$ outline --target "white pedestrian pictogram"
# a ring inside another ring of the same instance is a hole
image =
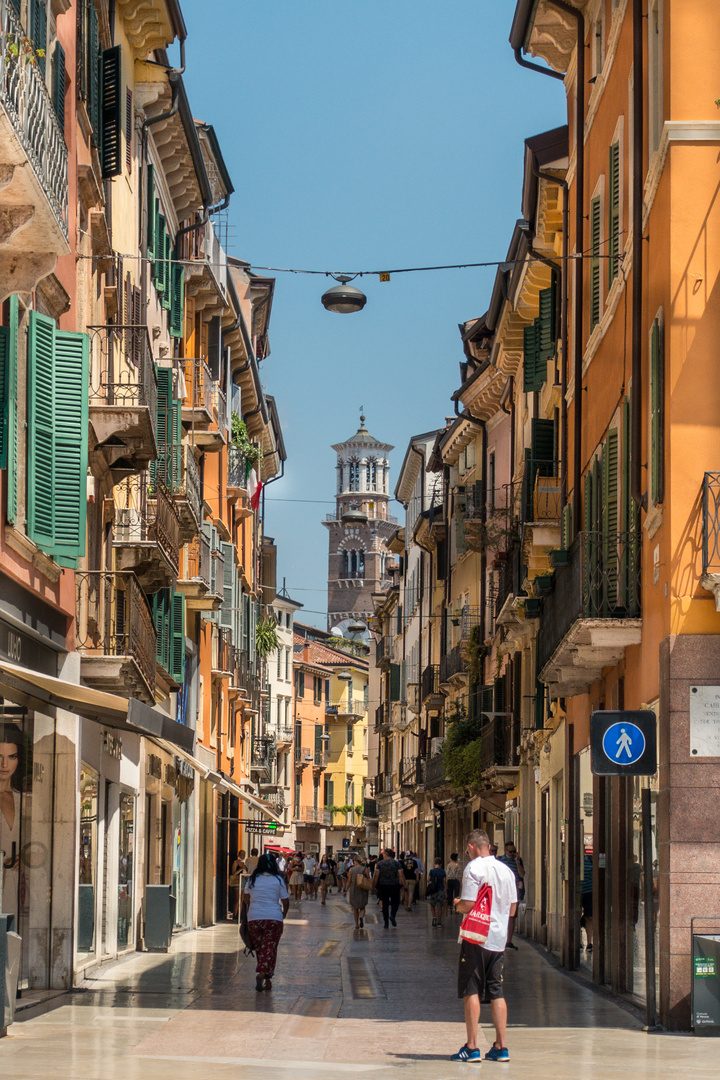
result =
[[[621,753],[626,752],[628,760],[632,760],[633,756],[631,747],[632,741],[630,737],[626,732],[624,726],[621,730],[621,734],[617,741],[618,749],[615,758],[619,760]]]

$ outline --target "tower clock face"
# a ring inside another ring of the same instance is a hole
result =
[[[360,618],[353,618],[353,617],[333,622],[332,631],[341,631],[344,638],[349,641],[357,641],[366,644],[370,644],[370,632],[364,620]],[[363,628],[363,632],[352,632],[349,627],[357,628],[362,624]]]

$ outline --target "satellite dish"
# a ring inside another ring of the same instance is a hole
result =
[[[333,636],[342,637],[344,636],[344,631],[342,625],[338,625],[334,627],[330,631]]]

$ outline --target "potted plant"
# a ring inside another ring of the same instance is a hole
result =
[[[533,588],[536,596],[542,596],[547,595],[552,591],[553,585],[553,574],[545,574],[536,576],[533,581]]]
[[[569,550],[565,549],[557,549],[550,552],[550,560],[553,567],[557,568],[567,566],[569,563]]]
[[[277,625],[273,618],[267,618],[263,617],[259,621],[256,628],[256,650],[258,655],[261,659],[265,659],[278,648]]]

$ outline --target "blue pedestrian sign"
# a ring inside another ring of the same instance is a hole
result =
[[[597,775],[652,775],[657,771],[656,732],[656,716],[651,710],[622,711],[604,710],[594,712],[591,716],[591,759],[592,771]]]

